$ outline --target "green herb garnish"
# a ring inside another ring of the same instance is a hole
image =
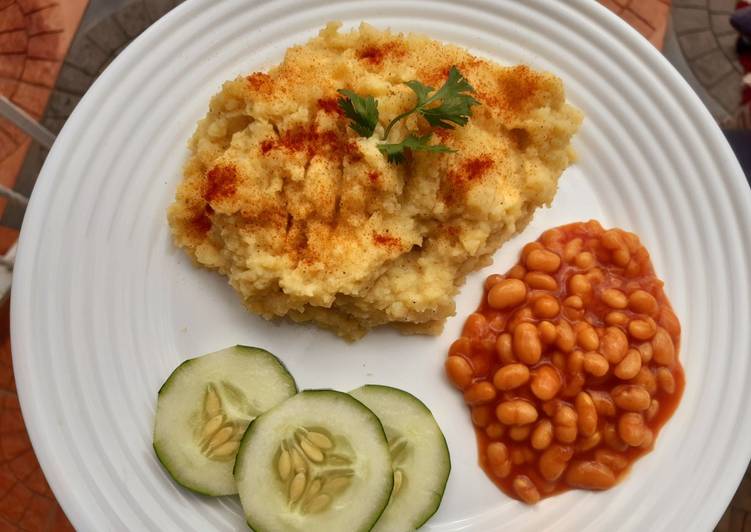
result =
[[[377,106],[377,101],[371,96],[360,96],[353,91],[345,89],[341,89],[337,92],[343,96],[339,98],[338,103],[340,107],[344,112],[345,116],[351,120],[349,125],[355,132],[364,137],[371,137],[378,122],[379,114]]]
[[[457,151],[440,144],[430,146],[429,141],[432,135],[431,133],[421,137],[411,134],[399,143],[384,143],[378,144],[378,148],[387,158],[389,162],[398,164],[404,161],[405,157],[405,150],[436,152],[453,152]]]
[[[414,80],[406,83],[418,97],[415,107],[395,117],[386,127],[382,140],[386,141],[392,129],[399,121],[416,112],[421,114],[433,128],[453,129],[455,125],[465,126],[471,116],[471,106],[480,104],[471,94],[474,89],[456,67],[452,66],[449,71],[447,81],[438,90]],[[350,119],[350,128],[365,138],[372,136],[379,119],[378,102],[371,96],[361,96],[350,90],[342,89],[337,92],[342,95],[338,102],[346,117]],[[397,164],[403,162],[407,151],[452,152],[456,151],[442,144],[429,145],[432,134],[423,136],[409,135],[399,143],[379,143],[378,148],[390,162]]]

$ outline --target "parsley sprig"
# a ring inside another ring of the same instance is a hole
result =
[[[449,71],[447,81],[437,90],[416,80],[407,82],[406,85],[415,93],[417,100],[413,108],[395,117],[386,127],[382,140],[387,140],[392,129],[398,122],[415,113],[419,113],[433,128],[452,129],[456,126],[465,126],[472,114],[471,107],[480,103],[471,95],[475,90],[456,67],[452,66]],[[342,96],[339,100],[339,105],[350,122],[349,126],[357,133],[365,137],[371,137],[379,119],[378,102],[371,96],[361,96],[350,90],[343,89],[338,91]],[[456,151],[442,144],[430,145],[432,133],[422,136],[410,134],[399,143],[379,143],[378,148],[392,164],[403,162],[407,151],[452,152]]]

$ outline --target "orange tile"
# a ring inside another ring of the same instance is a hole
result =
[[[43,33],[61,31],[64,24],[61,11],[59,6],[54,5],[47,8],[31,13],[28,17],[29,24],[27,30],[28,34],[31,36]]]
[[[601,1],[599,2],[612,11],[617,14],[620,14],[622,10],[623,9],[621,5],[619,4],[614,0],[599,0]]]
[[[42,532],[47,529],[47,524],[56,505],[54,501],[48,498],[34,495],[27,507],[25,512],[19,523],[20,529],[29,532]]]
[[[57,61],[34,59],[27,59],[25,63],[21,79],[25,81],[48,87],[53,88],[62,64]]]
[[[670,9],[668,5],[655,0],[632,0],[629,9],[655,29],[659,29],[667,24]]]
[[[29,138],[22,130],[9,121],[2,118],[0,118],[0,129],[6,134],[10,136],[13,140],[14,144],[19,145],[25,141]],[[3,180],[0,176],[0,182]]]
[[[13,186],[15,183],[16,177],[21,168],[31,142],[31,141],[27,139],[22,142],[11,156],[0,163],[0,184],[7,186]]]
[[[64,41],[60,33],[53,33],[38,35],[31,37],[28,42],[28,56],[33,58],[46,59],[54,59],[61,60],[64,58],[67,46]]]
[[[5,254],[12,245],[18,240],[19,230],[10,227],[0,226],[0,254]],[[9,336],[8,337],[0,350],[0,361],[4,360],[6,355],[8,363],[11,363]],[[0,389],[2,389],[1,384]]]
[[[30,442],[26,433],[14,433],[12,434],[5,434],[0,441],[0,455],[6,460],[11,460],[31,448]]]
[[[20,6],[24,13],[29,13],[33,11],[37,11],[46,7],[57,4],[59,0],[15,0]]]
[[[0,516],[13,523],[18,523],[22,517],[33,496],[32,492],[26,488],[23,484],[17,483],[13,487],[7,494],[0,499]]]
[[[19,79],[24,69],[24,64],[26,60],[25,54],[7,54],[0,56],[0,77],[15,79]],[[2,16],[1,12],[0,16]]]
[[[16,91],[11,99],[17,105],[25,110],[31,115],[36,118],[41,118],[48,99],[51,92],[49,88],[40,87],[22,82],[17,87]]]
[[[42,495],[49,496],[53,496],[40,467],[38,465],[37,468],[28,478],[24,480],[24,484],[33,492]]]
[[[11,53],[22,53],[26,51],[28,41],[26,33],[24,30],[13,31],[4,33],[0,33],[0,53],[6,54]]]
[[[655,30],[644,22],[644,21],[631,11],[627,10],[620,15],[627,23],[633,27],[643,35],[649,39],[651,37]]]
[[[17,4],[12,4],[0,11],[0,32],[3,32],[18,29],[22,29],[26,27],[26,21],[23,13]]]
[[[11,136],[2,130],[0,130],[0,161],[10,156],[16,149],[16,145]]]
[[[9,472],[4,470],[0,470],[0,499],[11,490],[13,486],[17,483],[17,479]]]
[[[68,520],[61,508],[58,506],[55,511],[55,512],[50,530],[57,532],[76,532]]]
[[[18,81],[12,80],[0,79],[0,95],[7,97],[9,97],[13,95],[18,85]]]

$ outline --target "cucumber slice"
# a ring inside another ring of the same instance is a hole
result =
[[[330,390],[308,390],[300,393],[258,417],[248,428],[237,456],[235,472],[240,498],[248,524],[256,532],[268,531],[345,532],[370,530],[387,505],[393,486],[391,459],[386,436],[378,419],[368,408],[348,394]]]
[[[385,532],[415,530],[424,524],[437,510],[441,502],[451,467],[449,451],[443,434],[429,409],[418,399],[409,393],[392,387],[376,385],[366,385],[349,393],[374,412],[380,418],[389,441],[394,471],[394,490],[389,504],[372,530]]]
[[[157,457],[175,481],[187,488],[202,494],[216,496],[234,494],[237,490],[232,471],[237,450],[248,423],[259,415],[297,392],[295,381],[280,361],[270,353],[262,349],[238,345],[186,361],[176,368],[159,390],[156,413],[153,444]]]

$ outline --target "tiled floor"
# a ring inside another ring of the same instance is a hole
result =
[[[81,16],[88,0],[0,0],[0,93],[9,96],[55,133],[59,130],[91,83],[130,40],[182,0],[92,0],[82,20]],[[673,0],[672,10],[670,0],[600,0],[603,4],[627,21],[658,48],[676,41],[676,51],[695,87],[719,120],[734,112],[740,93],[740,71],[732,51],[734,36],[728,28],[727,20],[734,0]],[[11,364],[8,319],[8,302],[0,305],[0,532],[16,530],[62,531],[72,529],[49,490],[30,447],[18,405]],[[0,120],[0,183],[12,185],[21,192],[29,195],[47,152],[29,143],[18,130]],[[748,472],[730,507],[717,527],[718,532],[751,532],[751,476]],[[23,211],[0,202],[0,255],[14,241]],[[66,56],[65,52],[77,26],[79,28]]]

